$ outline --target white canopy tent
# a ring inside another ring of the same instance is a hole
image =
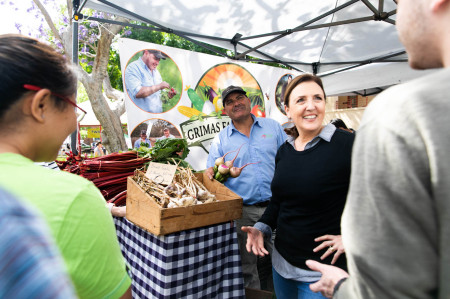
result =
[[[299,71],[317,74],[323,78],[327,94],[333,95],[353,92],[367,94],[372,90],[379,91],[388,86],[409,80],[424,73],[409,68],[405,51],[399,40],[395,27],[397,0],[310,0],[294,1],[252,0],[240,1],[236,0],[224,1],[199,0],[193,1],[171,0],[73,0],[75,13],[80,14],[82,8],[90,8],[140,21],[155,26],[149,30],[171,32],[212,50],[208,45],[214,45],[231,50],[228,54],[220,54],[229,58],[243,61],[274,62],[282,64]],[[115,22],[102,19],[90,18],[102,22]]]

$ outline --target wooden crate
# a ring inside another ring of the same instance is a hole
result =
[[[215,180],[211,181],[204,173],[195,173],[197,179],[202,182],[207,189],[216,196],[217,202],[195,205],[186,207],[168,208],[162,208],[146,193],[142,189],[130,176],[127,181],[126,218],[131,222],[145,230],[155,235],[164,235],[175,232],[229,221],[241,218],[243,199],[222,184]]]

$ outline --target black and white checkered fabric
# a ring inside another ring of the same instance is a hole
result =
[[[131,274],[133,298],[190,298],[194,299],[201,298],[245,298],[242,272],[236,232],[233,222],[231,222],[178,232],[163,236],[156,236],[138,227],[124,218],[114,218],[121,250],[129,265]]]

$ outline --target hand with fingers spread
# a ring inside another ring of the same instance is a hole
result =
[[[333,296],[334,290],[339,281],[345,278],[349,277],[349,274],[345,271],[337,267],[319,263],[319,262],[312,260],[307,260],[306,264],[311,270],[321,272],[322,276],[320,280],[310,285],[310,289],[314,292],[320,292],[324,296],[328,298],[332,298]]]
[[[244,226],[240,229],[243,231],[247,233],[247,241],[246,248],[248,252],[254,252],[252,253],[258,256],[262,256],[262,257],[269,254],[269,252],[265,249],[264,244],[264,236],[262,232],[255,228],[250,226]]]
[[[321,250],[326,249],[326,250],[322,256],[321,255],[321,260],[323,260],[335,252],[333,258],[331,262],[331,264],[335,264],[341,254],[343,254],[345,251],[342,241],[341,235],[325,235],[315,239],[316,242],[322,242],[320,245],[313,249],[314,252],[317,252]]]

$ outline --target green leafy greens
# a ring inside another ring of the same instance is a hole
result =
[[[177,138],[167,138],[165,139],[158,139],[155,144],[152,148],[142,146],[136,150],[139,156],[146,158],[150,158],[152,162],[155,162],[169,164],[177,164],[183,167],[187,167],[192,168],[189,163],[183,160],[187,157],[189,151],[187,142],[185,139]]]

